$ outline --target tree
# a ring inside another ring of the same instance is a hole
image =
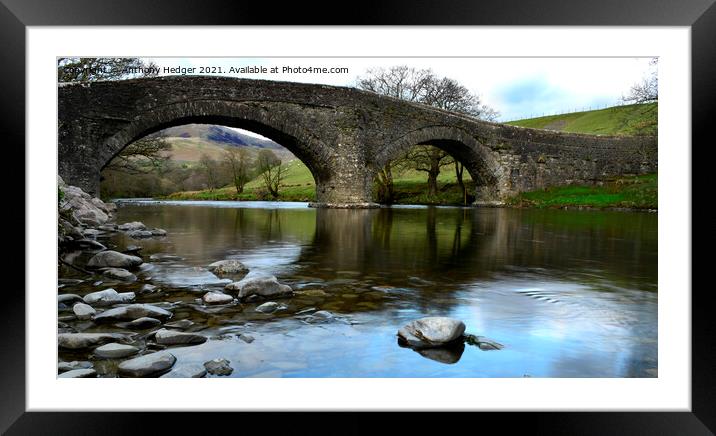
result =
[[[278,198],[279,192],[279,187],[281,182],[285,176],[286,168],[282,164],[281,160],[275,155],[273,151],[266,149],[262,149],[258,154],[256,162],[257,172],[261,175],[264,185],[274,199]]]
[[[243,148],[231,148],[225,152],[224,159],[235,187],[238,194],[242,193],[245,185],[249,180],[250,165],[251,165],[249,153],[248,149],[241,147]]]
[[[219,186],[219,170],[217,162],[211,158],[208,154],[202,153],[199,162],[199,166],[204,176],[208,190],[212,191]]]
[[[650,67],[650,71],[647,76],[640,82],[633,84],[628,95],[622,97],[622,101],[626,102],[639,104],[657,102],[658,100],[658,58],[653,58],[649,63]]]
[[[417,69],[402,65],[388,68],[369,69],[364,76],[359,76],[356,80],[356,86],[361,89],[401,99],[425,104],[430,106],[471,116],[490,121],[496,120],[500,113],[481,102],[480,97],[455,80],[447,77],[438,77],[431,69]],[[465,188],[462,178],[463,167],[457,160],[450,158],[448,154],[434,147],[423,147],[410,151],[396,162],[390,162],[378,173],[378,201],[386,203],[392,202],[394,194],[392,170],[396,167],[404,167],[406,163],[413,163],[413,169],[426,172],[428,176],[428,195],[437,194],[437,178],[442,167],[454,162],[456,172],[459,176],[458,181],[464,192]]]
[[[169,159],[169,152],[171,149],[171,145],[163,136],[149,136],[138,140],[130,144],[121,151],[105,168],[111,170],[121,172],[127,174],[145,174],[153,170],[161,169]]]
[[[86,82],[102,80],[115,80],[156,76],[158,73],[158,66],[152,62],[148,62],[138,58],[88,58],[64,57],[58,59],[58,82]]]

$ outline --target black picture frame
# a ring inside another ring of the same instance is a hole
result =
[[[597,2],[586,0],[545,0],[535,1],[503,0],[499,2],[456,1],[443,3],[400,0],[361,3],[344,9],[336,4],[274,3],[262,2],[167,0],[142,1],[126,0],[101,1],[97,0],[0,0],[0,73],[2,90],[0,126],[6,153],[11,152],[13,161],[25,163],[25,31],[27,26],[128,25],[286,25],[305,24],[362,25],[560,25],[583,26],[690,26],[692,41],[692,143],[713,148],[713,140],[708,136],[716,97],[716,61],[716,7],[713,0],[695,0],[667,2],[659,0],[604,0]],[[689,435],[712,434],[716,430],[715,329],[708,300],[711,287],[692,287],[692,412],[665,412],[515,413],[515,419],[500,413],[488,413],[466,419],[434,417],[427,420],[472,423],[476,432],[496,423],[502,431],[511,431],[518,427],[533,433],[562,434],[672,434]],[[206,414],[177,414],[156,418],[146,413],[111,413],[25,412],[25,299],[24,278],[3,290],[0,319],[3,333],[0,379],[0,431],[13,434],[125,434],[131,430],[166,432],[170,426],[203,421],[218,429],[217,418]],[[337,419],[344,424],[335,433],[369,433],[372,425],[361,416],[342,414]],[[271,432],[284,428],[294,432],[299,428],[310,430],[293,415],[282,413],[283,417],[272,419]],[[692,199],[697,199],[707,183],[708,171],[696,171],[695,166],[692,175]],[[6,226],[14,229],[26,225],[24,208],[15,207]],[[692,228],[711,228],[705,222],[708,216],[695,214],[692,207]],[[424,430],[425,418],[400,417],[404,433],[411,422],[418,423]],[[692,254],[692,271],[703,271],[707,259]],[[6,186],[21,177],[16,169],[7,174]],[[12,246],[16,258],[23,241]],[[31,273],[27,259],[24,273]],[[314,416],[310,421],[321,427]]]

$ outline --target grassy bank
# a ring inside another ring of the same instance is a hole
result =
[[[557,187],[522,193],[508,201],[508,205],[518,207],[555,208],[574,207],[584,207],[600,209],[609,208],[658,209],[658,197],[657,193],[658,177],[656,173],[648,175],[617,178],[600,186],[582,186],[578,185]]]
[[[657,135],[658,108],[657,103],[618,106],[597,110],[571,113],[549,116],[513,121],[506,123],[512,125],[523,127],[554,130],[575,133],[611,135]]]

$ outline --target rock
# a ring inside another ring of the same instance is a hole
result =
[[[83,238],[72,242],[69,245],[73,247],[76,247],[83,250],[92,251],[103,251],[107,249],[104,245],[92,239]]]
[[[140,289],[140,291],[139,291],[141,294],[152,293],[156,291],[157,290],[157,286],[150,284],[144,284]]]
[[[58,220],[58,229],[60,233],[70,237],[74,240],[83,239],[84,237],[83,232],[63,218],[61,216]]]
[[[97,206],[96,202],[92,202],[92,197],[80,188],[75,186],[66,185],[62,187],[65,196],[59,205],[60,212],[68,213],[83,224],[94,227],[105,224],[109,218],[108,214]]]
[[[274,276],[262,277],[244,279],[238,282],[234,282],[226,285],[225,289],[231,291],[238,291],[238,299],[245,300],[253,296],[264,298],[281,297],[291,296],[293,292],[290,286],[286,285],[280,284]]]
[[[398,331],[399,339],[404,343],[414,348],[422,348],[439,347],[457,340],[462,337],[465,330],[465,324],[461,321],[456,319],[445,317],[426,317],[411,322]]]
[[[324,319],[330,319],[334,318],[334,315],[328,311],[324,310],[314,312],[312,316]]]
[[[94,354],[99,357],[111,359],[126,357],[137,353],[139,349],[133,346],[129,345],[114,343],[109,343],[99,347],[94,350]]]
[[[166,327],[181,329],[185,329],[194,325],[193,321],[186,319],[182,319],[184,320],[181,320],[165,324],[165,328]]]
[[[238,336],[239,338],[240,339],[247,343],[252,343],[255,339],[254,337],[248,334],[243,333]]]
[[[134,230],[126,232],[126,235],[134,239],[142,239],[151,238],[153,235],[151,231],[143,230]]]
[[[207,338],[203,335],[192,333],[187,333],[164,329],[156,331],[155,338],[157,343],[165,345],[192,344],[200,344],[206,342]]]
[[[220,358],[222,359],[214,359],[210,361],[205,362],[204,366],[209,373],[215,375],[221,375],[219,376],[229,375],[233,372],[233,368],[230,366],[230,362],[226,359]]]
[[[130,282],[136,281],[137,279],[136,275],[133,274],[125,269],[119,268],[109,268],[103,270],[103,275],[113,279],[118,280]]]
[[[274,302],[267,302],[263,304],[262,304],[255,308],[255,311],[263,313],[272,313],[279,310],[284,310],[288,307],[285,305]]]
[[[144,317],[149,317],[164,320],[170,318],[172,314],[168,311],[159,307],[147,304],[131,304],[131,305],[113,308],[105,311],[99,314],[94,317],[94,322],[98,324],[105,323],[110,323],[127,320],[135,320]]]
[[[153,229],[149,232],[153,235],[151,236],[166,236],[167,232],[166,230],[158,228],[154,228],[156,229]]]
[[[204,377],[207,373],[206,369],[203,365],[197,364],[188,364],[175,367],[167,373],[161,376],[161,378],[200,378]]]
[[[117,225],[115,224],[105,224],[100,226],[99,225],[98,229],[103,231],[110,232],[116,232],[117,230]]]
[[[132,268],[140,265],[144,262],[140,257],[123,254],[115,251],[108,250],[99,253],[92,257],[87,264],[87,267],[92,268],[103,268],[107,267],[116,268]]]
[[[119,293],[118,295],[121,301],[125,303],[133,301],[136,297],[136,295],[132,292],[125,292],[123,293]]]
[[[90,228],[88,229],[86,229],[82,231],[83,236],[90,238],[95,238],[101,233],[99,230]]]
[[[215,262],[209,265],[207,269],[217,275],[227,275],[247,273],[249,270],[244,264],[237,260],[232,259],[228,259]]]
[[[125,324],[125,327],[131,329],[139,329],[141,330],[155,327],[161,325],[161,321],[155,318],[147,317],[142,317],[134,320]]]
[[[79,369],[87,369],[92,367],[94,365],[88,361],[73,361],[69,362],[58,362],[58,372],[64,372]]]
[[[155,261],[176,261],[183,260],[183,258],[179,256],[171,254],[161,253],[155,253],[150,256],[150,260]]]
[[[142,247],[137,245],[129,245],[125,248],[124,253],[131,254],[135,254],[142,250]]]
[[[84,303],[78,303],[73,306],[73,311],[79,320],[85,320],[90,319],[96,313],[95,309],[88,305]]]
[[[146,228],[145,224],[136,221],[134,222],[130,222],[122,224],[120,224],[117,228],[121,231],[145,230]]]
[[[83,301],[82,297],[78,295],[74,294],[61,294],[57,296],[57,299],[58,303],[71,304],[78,301]]]
[[[220,292],[214,291],[210,291],[205,294],[202,298],[205,303],[210,304],[227,304],[233,302],[233,297],[229,295]]]
[[[125,361],[119,364],[118,369],[118,373],[123,376],[132,377],[143,377],[159,375],[169,370],[175,364],[176,360],[175,356],[168,352],[164,351],[160,351],[154,353],[148,354]]]
[[[499,350],[505,347],[504,346],[488,338],[482,336],[478,336],[470,334],[467,334],[463,337],[466,344],[478,346],[482,351]]]
[[[89,368],[83,369],[76,369],[65,372],[58,375],[58,378],[92,378],[96,377],[96,370]]]
[[[82,349],[104,344],[113,341],[123,339],[127,336],[117,333],[62,333],[58,335],[58,344],[60,348],[69,349]]]
[[[109,288],[104,290],[90,293],[84,296],[83,300],[86,304],[100,306],[105,306],[109,305],[116,304],[123,302],[125,297],[123,297],[112,288]]]

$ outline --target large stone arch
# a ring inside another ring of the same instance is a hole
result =
[[[285,147],[300,159],[309,169],[313,175],[317,185],[331,179],[332,175],[331,161],[335,158],[331,149],[318,138],[318,136],[303,126],[299,117],[291,117],[291,110],[302,110],[298,108],[282,108],[280,117],[271,114],[275,112],[258,102],[241,102],[213,100],[211,101],[191,101],[156,107],[138,113],[130,123],[105,140],[97,157],[102,169],[128,145],[141,138],[166,128],[188,124],[209,124],[240,128],[260,134]]]
[[[433,145],[447,152],[463,164],[470,174],[476,185],[476,196],[478,204],[489,204],[499,201],[506,186],[506,176],[502,167],[492,150],[466,131],[456,127],[436,125],[424,127],[409,132],[380,148],[373,158],[374,167],[376,172],[385,165],[403,154],[416,145]]]

